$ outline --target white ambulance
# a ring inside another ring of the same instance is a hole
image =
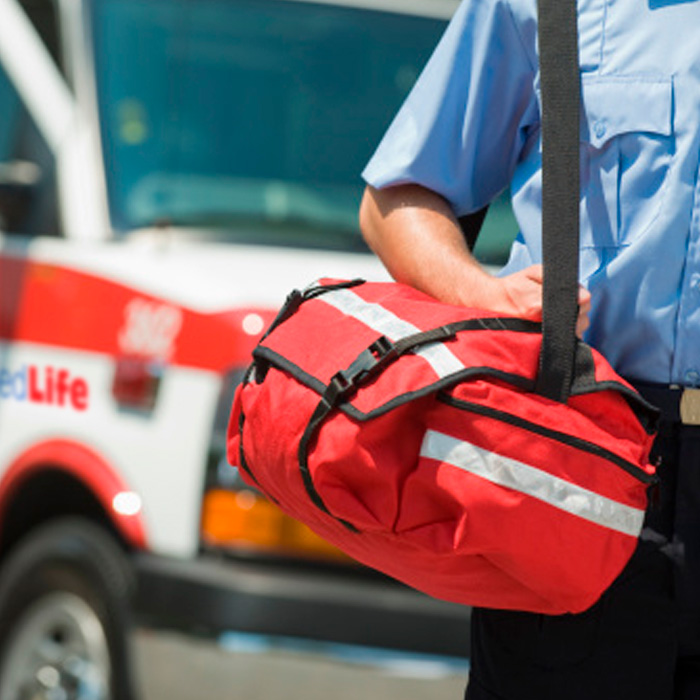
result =
[[[232,394],[258,337],[288,292],[323,276],[380,278],[386,275],[364,248],[356,227],[362,167],[455,9],[454,0],[337,0],[332,3],[289,0],[0,0],[0,698],[127,699],[138,693],[131,679],[128,644],[130,622],[202,631],[231,629],[465,655],[468,611],[423,597],[352,563],[241,484],[224,457],[224,434]]]

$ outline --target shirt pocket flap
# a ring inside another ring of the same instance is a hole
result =
[[[610,138],[632,132],[647,132],[668,136],[672,134],[672,81],[670,77],[595,77],[582,80],[583,112],[581,120],[581,140],[589,143],[596,148],[601,148]]]

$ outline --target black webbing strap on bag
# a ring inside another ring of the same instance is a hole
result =
[[[543,173],[542,232],[544,274],[543,305],[543,338],[536,392],[557,401],[566,402],[569,396],[573,379],[577,341],[575,331],[578,309],[580,158],[579,150],[580,84],[578,53],[577,8],[575,0],[538,0],[538,29],[542,110]]]

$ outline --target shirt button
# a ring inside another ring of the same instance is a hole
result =
[[[594,133],[597,138],[602,138],[606,133],[607,129],[606,122],[602,121],[597,121],[594,125]]]
[[[685,374],[685,380],[688,385],[695,386],[700,386],[700,372],[697,370],[688,370]]]

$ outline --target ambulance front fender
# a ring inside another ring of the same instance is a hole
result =
[[[27,449],[14,459],[0,481],[0,513],[6,513],[14,497],[31,478],[49,469],[61,471],[79,481],[96,499],[117,530],[128,544],[137,549],[146,549],[147,541],[138,494],[132,492],[106,460],[95,451],[75,442],[56,438],[38,443]]]

